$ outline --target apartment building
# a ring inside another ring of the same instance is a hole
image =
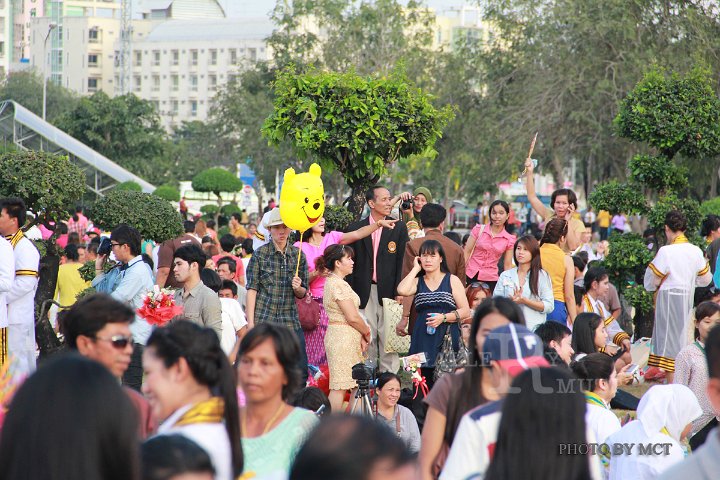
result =
[[[151,100],[160,114],[164,127],[171,128],[178,125],[183,121],[206,120],[212,99],[220,88],[249,63],[272,58],[265,41],[273,29],[273,25],[268,18],[247,19],[171,20],[156,25],[147,36],[133,39],[131,91],[141,98]]]

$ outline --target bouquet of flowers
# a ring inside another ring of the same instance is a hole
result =
[[[401,358],[402,363],[405,370],[411,373],[411,377],[415,390],[413,398],[414,400],[417,396],[421,391],[424,397],[426,397],[429,390],[427,384],[425,377],[422,376],[420,369],[421,365],[427,361],[424,351],[423,353],[414,354]]]
[[[169,289],[160,289],[156,284],[153,290],[147,293],[143,303],[142,307],[137,310],[138,314],[145,319],[152,325],[163,326],[169,322],[173,318],[179,315],[183,312],[183,307],[175,305],[174,292]]]

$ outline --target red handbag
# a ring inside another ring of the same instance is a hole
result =
[[[318,302],[314,300],[310,292],[307,292],[303,298],[295,298],[295,300],[298,312],[298,316],[301,327],[304,331],[313,331],[319,325],[320,319],[320,307]]]

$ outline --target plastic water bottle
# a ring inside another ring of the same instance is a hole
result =
[[[426,331],[428,335],[434,335],[436,332],[436,328],[428,325],[426,328]]]

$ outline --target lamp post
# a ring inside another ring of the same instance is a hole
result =
[[[54,29],[57,27],[57,23],[51,22],[48,26],[48,31],[44,39],[43,54],[43,85],[42,108],[42,119],[45,120],[46,118],[46,107],[47,85],[47,65],[48,61],[47,54],[47,42],[52,31]]]

